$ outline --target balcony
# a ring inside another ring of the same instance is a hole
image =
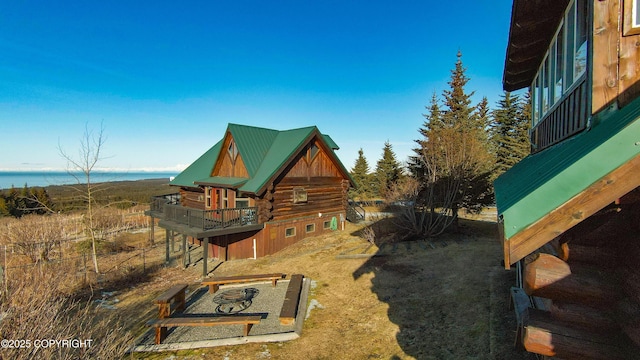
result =
[[[534,153],[542,150],[566,139],[585,129],[589,115],[588,106],[588,91],[586,77],[584,77],[575,84],[564,97],[561,101],[554,105],[541,121],[531,130],[531,141]]]
[[[258,223],[257,211],[257,207],[219,209],[213,210],[205,210],[187,207],[180,205],[180,194],[171,194],[152,198],[150,208],[147,215],[160,219],[159,226],[167,229],[198,238],[208,237],[261,229],[263,225]]]

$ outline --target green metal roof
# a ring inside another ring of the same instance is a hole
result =
[[[304,145],[317,130],[316,126],[283,131],[279,132],[278,136],[274,140],[269,150],[265,156],[259,169],[249,181],[242,186],[241,191],[256,193],[266,186],[268,180],[272,178],[281,167],[284,166],[291,156],[295,155],[300,148]]]
[[[618,111],[594,123],[590,128],[567,140],[526,158],[495,180],[494,185],[499,216],[502,216],[505,240],[509,239],[583,191],[598,180],[640,154],[640,98]]]
[[[172,185],[188,187],[199,187],[193,183],[199,179],[210,177],[213,170],[213,167],[216,162],[222,146],[223,141],[221,140],[213,146],[172,180],[169,184]]]
[[[321,134],[318,129],[314,126],[282,131],[234,124],[229,124],[226,133],[230,134],[234,140],[245,165],[250,178],[242,178],[211,176],[215,164],[219,156],[224,139],[221,140],[175,178],[170,184],[173,185],[194,187],[198,184],[206,184],[227,186],[249,193],[260,193],[265,189],[271,179],[315,136],[326,145],[329,151],[328,155],[334,158],[335,163],[347,178],[353,182],[348,172],[333,151],[339,148],[329,136]]]
[[[254,176],[279,133],[279,131],[270,129],[233,124],[229,124],[227,131],[230,132],[236,143],[239,152],[243,160],[248,173],[250,177]]]

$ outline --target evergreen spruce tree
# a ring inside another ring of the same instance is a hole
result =
[[[476,106],[475,119],[476,122],[475,126],[478,129],[482,129],[485,131],[477,131],[480,138],[479,140],[491,146],[489,142],[489,131],[491,127],[492,121],[491,116],[491,112],[489,108],[487,97],[483,97],[479,104]]]
[[[349,195],[352,199],[359,200],[366,200],[370,198],[372,194],[372,175],[370,171],[368,163],[363,153],[362,147],[358,152],[358,157],[355,162],[354,166],[350,173],[355,183],[356,188],[350,190]]]
[[[460,51],[457,54],[457,59],[454,70],[452,70],[451,80],[448,83],[451,89],[443,91],[445,110],[441,119],[446,127],[459,127],[466,130],[472,130],[476,127],[474,123],[476,118],[472,115],[475,109],[471,104],[471,98],[475,92],[465,93],[465,87],[470,79],[465,75],[466,69],[464,67],[461,59],[462,55]]]
[[[477,107],[471,105],[474,92],[466,92],[465,87],[469,80],[465,72],[459,51],[455,67],[451,72],[450,89],[443,91],[443,106],[441,111],[436,100],[432,99],[431,111],[420,131],[422,139],[416,141],[420,146],[416,153],[422,165],[422,174],[412,170],[413,174],[421,184],[421,189],[417,194],[416,204],[431,211],[427,220],[422,216],[420,225],[413,228],[421,228],[424,235],[432,236],[441,233],[450,225],[457,223],[458,209],[464,208],[470,211],[478,211],[493,202],[493,193],[489,177],[494,161],[489,151],[486,130],[489,119],[487,102],[484,98]],[[436,215],[436,209],[445,209],[449,216],[445,217]]]
[[[376,194],[381,197],[385,198],[387,194],[402,176],[402,169],[401,164],[397,161],[396,156],[392,149],[392,145],[387,140],[384,144],[382,158],[377,163],[375,173]]]
[[[494,177],[496,177],[503,173],[529,154],[530,146],[528,131],[530,126],[530,109],[529,100],[527,96],[522,100],[506,91],[501,97],[498,103],[498,107],[493,113],[494,120],[491,135],[491,140],[495,149],[496,163],[496,171]]]
[[[426,169],[424,167],[424,163],[422,160],[423,155],[422,151],[424,146],[425,141],[427,141],[430,129],[435,127],[439,128],[443,127],[442,122],[441,111],[436,94],[434,93],[431,98],[429,107],[424,107],[428,110],[428,114],[423,114],[424,120],[422,127],[417,131],[422,135],[420,139],[413,141],[417,144],[416,148],[412,149],[415,155],[410,155],[407,164],[409,173],[414,177],[419,178],[425,176]]]

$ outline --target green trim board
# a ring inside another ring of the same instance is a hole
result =
[[[508,240],[529,226],[539,221],[552,211],[579,194],[598,180],[640,154],[640,98],[605,119],[595,122],[593,126],[565,141],[526,158],[495,180],[494,184],[498,214],[503,223],[504,239]]]

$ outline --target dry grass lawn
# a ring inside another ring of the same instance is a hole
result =
[[[257,273],[282,272],[289,274],[300,273],[315,281],[309,298],[322,306],[311,310],[311,316],[305,321],[301,338],[286,343],[252,344],[174,352],[134,354],[133,358],[158,359],[182,358],[191,359],[487,359],[534,359],[527,354],[513,348],[515,326],[513,313],[508,308],[508,289],[515,282],[513,272],[504,270],[500,263],[502,252],[494,232],[496,224],[492,222],[467,220],[463,222],[460,234],[447,236],[434,242],[435,250],[426,242],[411,241],[409,249],[405,244],[380,246],[379,255],[371,258],[343,259],[338,256],[367,242],[356,235],[361,226],[349,225],[347,230],[307,239],[274,255],[256,260],[229,261],[216,268],[215,275],[233,275]],[[130,330],[139,333],[144,330],[144,322],[156,315],[151,299],[174,283],[187,281],[197,286],[201,273],[201,263],[185,270],[178,267],[163,268],[147,282],[120,294],[119,310],[130,313]]]

